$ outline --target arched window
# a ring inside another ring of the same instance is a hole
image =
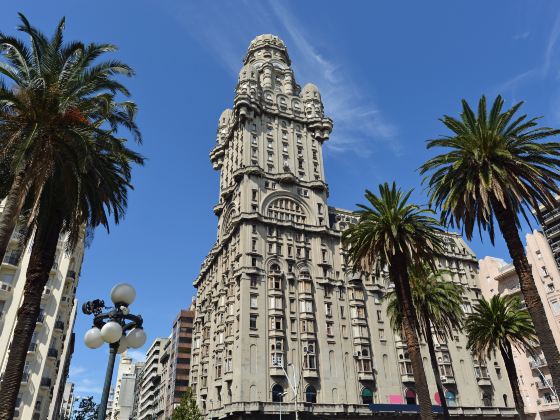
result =
[[[279,220],[291,221],[304,224],[306,223],[306,213],[302,205],[296,201],[290,198],[279,198],[269,203],[267,210],[267,216]]]
[[[279,384],[275,384],[272,388],[272,401],[275,402],[283,402],[283,398],[284,394],[283,387]]]
[[[408,389],[407,388],[405,395],[406,400],[406,404],[416,404],[416,394],[414,390]]]
[[[446,390],[445,396],[448,407],[453,407],[457,406],[456,395],[454,392],[448,390],[447,392]]]
[[[305,393],[306,401],[306,402],[311,403],[316,403],[317,392],[315,387],[313,385],[309,385],[306,389]]]
[[[366,388],[363,389],[361,395],[363,404],[372,404],[373,402],[373,394],[371,389],[366,387]]]

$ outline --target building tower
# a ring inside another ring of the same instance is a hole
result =
[[[277,36],[261,34],[252,41],[245,57],[236,88],[233,109],[227,109],[220,115],[216,143],[209,156],[214,168],[220,171],[220,194],[214,211],[218,218],[217,241],[204,261],[194,284],[197,289],[190,382],[200,405],[209,418],[265,418],[280,411],[304,411],[326,417],[345,415],[351,418],[371,414],[369,403],[413,403],[416,399],[410,361],[403,342],[391,332],[382,298],[387,284],[384,279],[351,273],[341,245],[341,232],[356,219],[350,211],[331,208],[327,205],[328,190],[324,174],[322,145],[328,140],[333,124],[325,115],[319,89],[311,83],[301,87],[295,81],[286,46]],[[507,380],[474,359],[465,348],[465,338],[458,335],[456,342],[438,344],[441,374],[445,379],[449,405],[476,407],[484,405],[493,407],[491,413],[510,417],[514,410],[502,397],[509,392]],[[445,239],[450,254],[440,263],[453,269],[451,278],[466,285],[465,306],[469,306],[479,293],[476,257],[458,235],[450,234]],[[285,374],[302,376],[295,398]],[[433,391],[435,387],[433,377],[427,369]],[[473,413],[484,414],[484,409],[477,408]]]

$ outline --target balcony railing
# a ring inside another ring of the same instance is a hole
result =
[[[49,348],[48,350],[47,357],[52,358],[57,358],[59,353],[57,348]]]
[[[56,321],[54,327],[54,329],[60,330],[64,330],[64,327],[65,325],[63,321]]]
[[[42,314],[39,314],[37,319],[36,322],[38,324],[42,324],[44,322],[45,318],[45,314],[41,313]]]
[[[67,273],[67,277],[74,279],[76,278],[76,272],[73,270],[69,270]]]
[[[37,345],[38,347],[37,343],[30,343],[30,344],[28,348],[28,352],[35,352],[37,349]]]
[[[48,377],[45,377],[41,378],[40,386],[43,387],[50,387],[52,382],[52,379]]]
[[[28,383],[30,378],[30,372],[23,372],[22,376],[21,383]]]
[[[545,383],[541,381],[537,381],[536,383],[535,381],[535,387],[540,390],[545,390],[550,389],[551,385],[549,383]]]
[[[17,266],[19,262],[21,255],[22,254],[17,254],[13,253],[11,254],[6,254],[3,258],[3,263],[9,264],[15,266]]]

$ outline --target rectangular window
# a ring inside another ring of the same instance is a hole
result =
[[[340,306],[340,316],[341,318],[345,318],[345,308],[342,306]]]
[[[305,312],[312,313],[313,311],[313,301],[311,300],[301,300],[300,303],[300,312]]]
[[[251,260],[251,265],[254,267],[258,266],[257,265],[257,259],[256,257],[252,257]]]
[[[274,317],[270,317],[270,329],[273,330],[282,330],[283,328],[283,318],[280,316],[276,316]]]
[[[250,298],[250,306],[253,310],[253,308],[258,308],[258,301],[257,303],[258,295],[251,295]]]
[[[332,317],[332,304],[330,302],[326,302],[325,305],[325,312],[327,317]]]
[[[554,315],[556,315],[560,314],[560,301],[559,301],[555,299],[555,300],[550,301],[551,308]]]
[[[385,340],[385,334],[384,329],[379,329],[379,339],[381,340]]]
[[[331,322],[327,322],[326,325],[326,330],[327,336],[331,336],[330,337],[334,336],[333,327],[333,323]]]
[[[256,329],[257,327],[257,314],[250,314],[250,326],[249,324],[250,329]]]
[[[257,276],[254,275],[250,277],[250,287],[255,288],[258,286],[258,280]]]
[[[377,310],[376,313],[377,317],[377,321],[380,322],[382,321],[382,312],[379,310]]]
[[[296,312],[296,308],[295,299],[290,299],[290,312]]]
[[[252,201],[257,201],[257,197],[258,191],[257,189],[252,189]]]
[[[347,336],[347,329],[346,325],[342,325],[341,327],[342,333],[342,335],[345,339]]]

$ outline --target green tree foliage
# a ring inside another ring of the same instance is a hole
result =
[[[172,416],[172,420],[203,420],[204,418],[197,405],[196,397],[193,393],[191,388],[188,388],[184,394],[181,400],[180,404],[173,412]]]
[[[468,338],[468,348],[480,358],[485,359],[496,351],[500,352],[504,361],[510,384],[512,388],[516,407],[520,416],[524,419],[524,403],[520,392],[512,349],[515,347],[522,351],[528,350],[532,353],[533,343],[536,339],[535,329],[529,315],[526,310],[521,308],[520,298],[513,296],[502,297],[497,295],[488,300],[480,299],[471,314],[467,317],[465,328]]]
[[[432,333],[440,340],[452,338],[453,330],[461,328],[463,319],[462,298],[464,288],[459,284],[447,281],[443,277],[449,273],[442,271],[434,272],[426,265],[413,266],[409,271],[410,281],[412,292],[412,296],[418,322],[418,333],[425,341],[428,347],[433,372],[444,413],[444,418],[449,418],[449,414],[438,365]],[[388,301],[387,308],[392,330],[402,332],[402,318],[395,292],[391,291],[384,297]]]
[[[488,112],[484,95],[479,101],[476,114],[466,101],[462,100],[462,111],[458,119],[446,115],[440,120],[451,131],[450,135],[428,141],[427,148],[443,149],[443,153],[427,161],[421,168],[429,187],[431,204],[440,209],[444,223],[462,228],[470,241],[475,229],[488,231],[491,241],[494,242],[494,220],[496,220],[506,243],[520,282],[520,288],[538,336],[544,354],[550,368],[553,383],[560,388],[560,354],[545,314],[543,303],[537,290],[519,233],[521,214],[527,221],[533,209],[539,215],[539,207],[542,203],[550,210],[558,206],[554,196],[560,194],[559,182],[560,144],[549,139],[560,134],[560,130],[538,126],[538,119],[517,114],[523,102],[515,104],[511,109],[503,110],[504,101],[499,95]]]
[[[410,268],[423,262],[435,270],[435,257],[441,250],[441,229],[437,220],[432,217],[433,211],[408,202],[412,191],[404,193],[394,184],[380,184],[378,196],[367,189],[365,196],[368,205],[358,205],[360,209],[357,213],[360,220],[345,231],[343,239],[348,251],[349,259],[355,271],[379,272],[387,266],[390,280],[394,283],[397,302],[402,315],[402,327],[413,370],[416,389],[419,398],[422,420],[433,418],[431,399],[421,355],[418,337],[418,320],[414,308],[409,276]]]
[[[75,409],[73,413],[74,415],[73,419],[78,420],[96,420],[97,414],[98,404],[95,403],[92,396],[88,396],[90,397],[82,398],[80,401],[77,409]]]

